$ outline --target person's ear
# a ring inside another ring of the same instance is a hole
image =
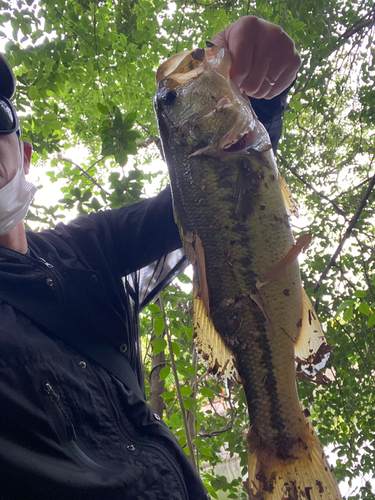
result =
[[[23,145],[24,163],[24,168],[25,174],[28,174],[29,172],[31,160],[31,157],[33,149],[31,143],[27,142],[28,141],[23,141]]]

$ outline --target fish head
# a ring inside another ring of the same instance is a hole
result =
[[[246,149],[259,143],[259,137],[268,144],[264,149],[269,149],[268,135],[253,111],[248,97],[230,79],[231,57],[228,49],[212,45],[205,49],[197,49],[176,54],[164,62],[159,68],[156,75],[157,89],[154,102],[160,132],[163,142],[172,138],[175,143],[184,144],[190,155],[209,154],[219,156],[226,152]]]

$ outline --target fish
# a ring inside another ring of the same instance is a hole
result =
[[[302,284],[297,256],[309,245],[312,235],[304,234],[295,242],[289,219],[297,210],[291,194],[278,170],[267,132],[256,116],[246,95],[230,78],[231,56],[227,49],[208,43],[206,48],[199,48],[173,55],[159,66],[156,75],[157,88],[154,105],[164,158],[168,166],[175,218],[187,258],[194,268],[194,330],[197,349],[213,375],[241,382],[245,393],[250,421],[246,441],[248,457],[248,477],[244,484],[250,500],[341,500],[339,489],[316,433],[301,407],[296,386],[296,364],[305,377],[313,377],[328,358],[330,350],[310,301]]]

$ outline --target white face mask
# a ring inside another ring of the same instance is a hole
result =
[[[35,186],[24,178],[24,153],[23,142],[20,142],[21,154],[21,164],[14,178],[0,190],[0,236],[6,235],[20,223],[24,218],[28,210],[30,204],[37,190]]]

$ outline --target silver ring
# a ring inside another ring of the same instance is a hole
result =
[[[265,78],[265,80],[270,86],[274,86],[276,82],[268,77],[267,75]]]

